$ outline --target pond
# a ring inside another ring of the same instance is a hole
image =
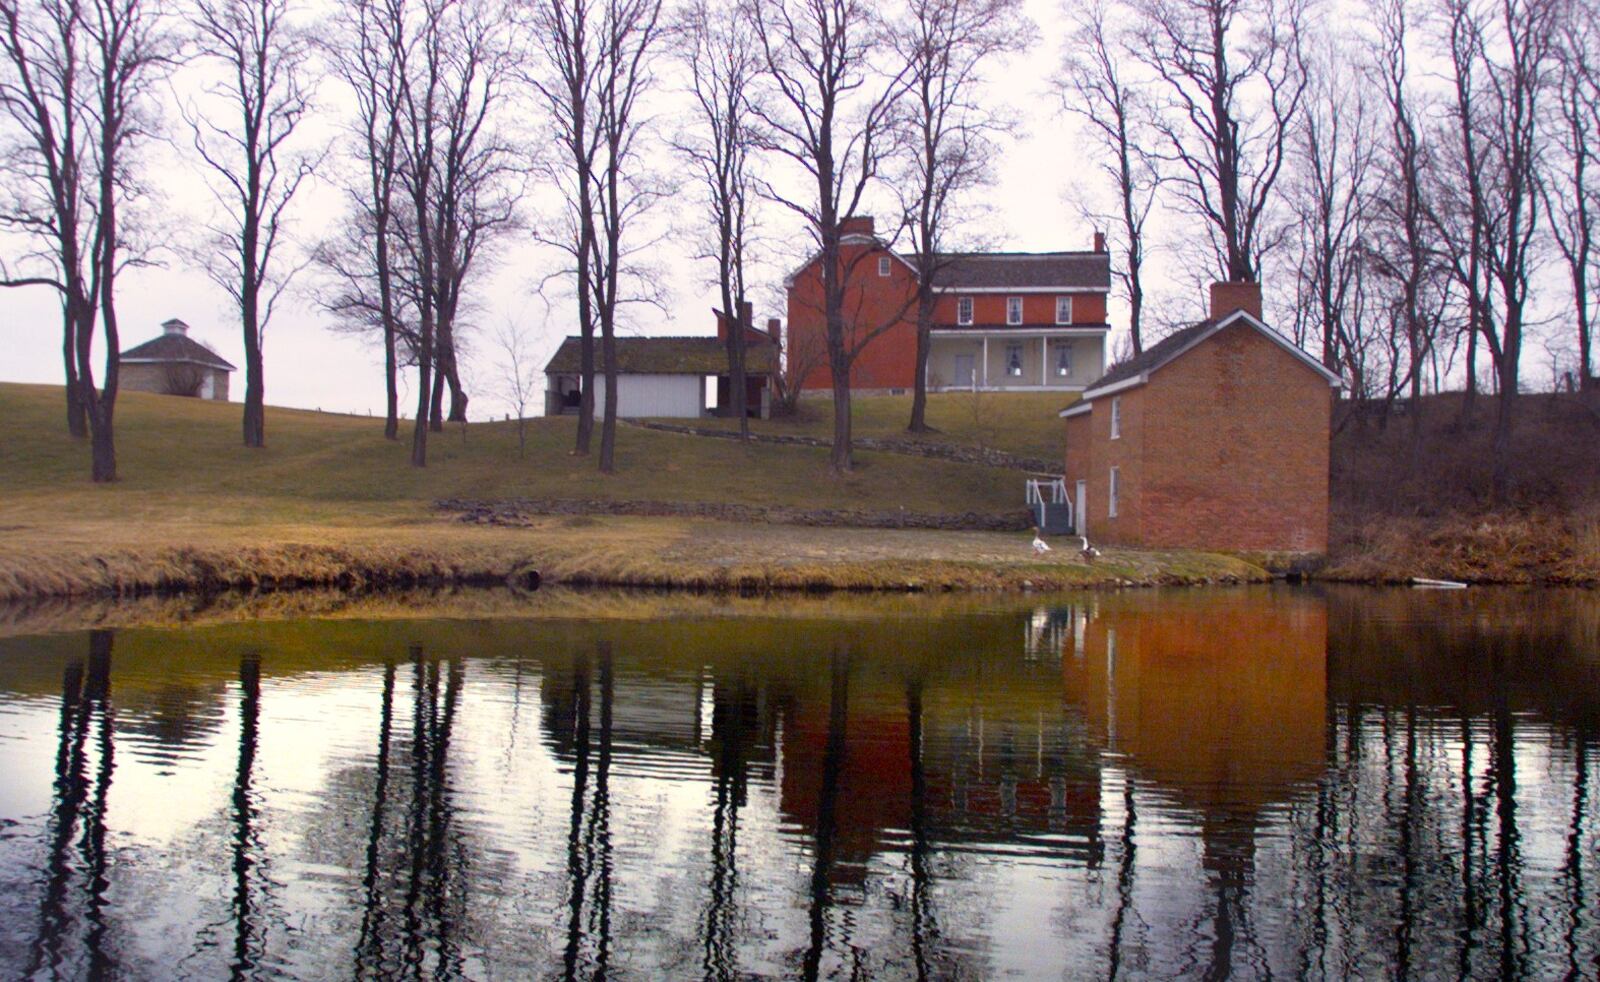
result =
[[[1383,591],[1276,587],[1042,597],[753,600],[583,593],[412,598],[299,613],[188,611],[178,626],[76,629],[70,616],[0,624],[0,977],[904,978],[1219,977],[1591,977],[1600,969],[1600,596],[1580,593]],[[119,623],[114,607],[75,622]]]

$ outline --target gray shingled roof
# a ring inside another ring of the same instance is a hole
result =
[[[1192,341],[1214,325],[1215,321],[1208,319],[1179,330],[1146,349],[1141,354],[1113,365],[1103,376],[1088,386],[1086,391],[1117,383],[1155,369],[1178,355]]]
[[[728,359],[725,341],[715,337],[695,336],[691,337],[632,337],[616,339],[619,372],[625,374],[680,374],[717,375],[728,371]],[[581,366],[581,338],[568,336],[544,369],[548,373],[577,373]],[[771,373],[776,359],[775,345],[756,343],[746,347],[746,370],[751,373]],[[603,370],[600,339],[595,338],[596,371]]]
[[[1108,253],[1084,252],[1055,252],[1051,253],[979,253],[949,254],[941,256],[942,267],[934,275],[935,287],[946,290],[1012,288],[1019,289],[1074,288],[1109,291],[1110,285],[1110,258]]]
[[[234,366],[200,343],[180,333],[167,333],[125,351],[119,355],[119,362],[191,363],[230,371],[237,370]]]

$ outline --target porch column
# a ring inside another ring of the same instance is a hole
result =
[[[987,369],[989,358],[988,342],[989,340],[986,334],[982,339],[982,348],[981,369],[979,375],[980,380],[979,385],[980,388],[987,388]]]
[[[1049,366],[1048,361],[1048,336],[1040,338],[1041,346],[1041,386],[1047,386]]]

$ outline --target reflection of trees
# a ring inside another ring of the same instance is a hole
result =
[[[232,906],[235,929],[235,946],[230,970],[233,978],[249,976],[261,962],[262,940],[258,935],[257,917],[253,904],[251,874],[259,861],[260,844],[256,823],[257,809],[252,788],[252,782],[257,745],[260,705],[260,655],[251,653],[241,657],[239,676],[240,684],[240,730],[237,768],[232,800],[233,816],[235,827],[232,865],[235,879]]]
[[[711,870],[708,899],[704,917],[702,970],[706,979],[729,979],[737,977],[737,898],[738,884],[737,841],[740,809],[746,800],[749,753],[760,723],[754,689],[742,674],[731,684],[714,686],[711,726],[712,762],[715,798],[712,817]]]
[[[558,731],[558,742],[569,738],[574,751],[573,783],[568,841],[568,930],[563,962],[565,978],[605,978],[611,953],[612,848],[610,838],[610,767],[615,679],[612,650],[608,642],[598,643],[599,732],[597,745],[592,748],[592,671],[588,653],[580,653],[573,661],[570,706],[557,706],[554,718],[571,720],[570,736]],[[594,788],[591,803],[587,788],[593,750]]]
[[[386,666],[378,740],[378,770],[367,841],[361,925],[355,952],[355,974],[359,977],[430,974],[448,978],[463,975],[464,965],[458,934],[471,903],[470,851],[458,824],[449,767],[450,745],[465,674],[460,658],[450,658],[441,678],[441,663],[416,646],[411,650],[412,698],[410,745],[395,747],[396,667]],[[391,809],[391,794],[405,802],[399,811]],[[391,787],[409,777],[409,786]]]
[[[47,832],[48,852],[45,889],[41,905],[39,930],[26,976],[31,977],[43,971],[53,976],[80,974],[63,970],[69,937],[81,919],[85,962],[82,972],[92,979],[114,975],[117,967],[106,945],[106,889],[109,885],[105,839],[106,806],[114,767],[114,716],[110,702],[110,674],[113,634],[99,629],[90,633],[88,660],[71,659],[64,668],[52,808]],[[93,776],[90,772],[90,729],[95,730]],[[75,917],[73,907],[82,908]]]
[[[931,950],[937,946],[938,929],[932,906],[931,846],[928,827],[927,784],[924,761],[923,718],[923,680],[920,672],[906,682],[906,700],[909,735],[909,757],[911,789],[911,840],[910,857],[912,880],[910,905],[913,961],[919,981],[930,977]]]
[[[839,779],[845,760],[850,655],[845,650],[835,648],[830,663],[830,708],[813,851],[813,870],[810,882],[810,942],[803,960],[803,975],[808,981],[817,979],[826,943],[827,914],[832,901],[831,872],[834,855]]]

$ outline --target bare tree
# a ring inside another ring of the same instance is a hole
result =
[[[1257,281],[1263,256],[1273,243],[1273,191],[1286,159],[1290,137],[1307,83],[1302,47],[1306,0],[1138,0],[1130,51],[1151,71],[1168,98],[1154,125],[1160,135],[1158,155],[1169,168],[1179,207],[1207,224],[1216,272],[1229,281]]]
[[[145,132],[149,91],[168,55],[156,7],[143,0],[0,0],[0,113],[8,124],[0,134],[8,174],[0,199],[0,227],[19,233],[31,245],[18,264],[0,264],[0,286],[49,286],[61,296],[65,355],[71,352],[67,373],[69,427],[81,410],[91,439],[91,476],[98,483],[117,477],[113,424],[118,384],[119,339],[115,301],[116,276],[138,255],[128,249],[129,233],[120,222],[123,206],[139,192],[130,152]],[[96,387],[92,359],[97,324],[105,348],[103,385]]]
[[[979,100],[977,91],[995,54],[1016,49],[1025,35],[1020,0],[909,0],[906,11],[891,27],[890,37],[900,62],[905,64],[904,172],[899,183],[906,225],[912,240],[917,279],[916,316],[917,338],[913,399],[908,431],[926,432],[927,373],[938,272],[950,262],[949,247],[962,199],[991,178],[992,136],[1006,126],[999,113]]]
[[[333,71],[348,85],[357,106],[350,140],[358,172],[345,188],[354,222],[345,226],[345,234],[325,241],[317,251],[317,261],[333,274],[338,287],[323,299],[324,306],[362,332],[375,327],[383,342],[386,397],[385,439],[398,440],[398,394],[400,315],[395,279],[391,229],[395,207],[395,188],[401,121],[399,95],[401,63],[393,54],[404,31],[405,0],[352,0],[336,9],[325,53]]]
[[[580,400],[574,453],[586,456],[590,451],[594,421],[595,327],[591,262],[596,236],[592,176],[600,138],[591,105],[598,71],[596,10],[601,0],[525,0],[524,29],[538,57],[532,62],[538,67],[523,76],[539,98],[560,152],[541,161],[546,184],[560,194],[564,206],[558,219],[536,225],[536,239],[563,252],[569,265],[561,272],[574,278],[580,337]]]
[[[515,410],[520,458],[525,458],[528,410],[537,391],[539,370],[530,348],[532,338],[525,321],[513,318],[506,320],[494,337],[501,357],[499,361],[501,394]]]
[[[653,85],[652,65],[664,36],[663,0],[604,0],[595,94],[596,126],[599,150],[591,180],[596,195],[595,218],[596,231],[591,250],[594,309],[601,331],[603,367],[606,381],[601,433],[599,471],[614,473],[618,391],[618,366],[615,339],[618,312],[621,304],[647,298],[636,291],[651,282],[632,267],[639,218],[661,195],[662,186],[644,164],[644,145],[649,119],[639,101]]]
[[[397,253],[405,259],[400,279],[416,317],[416,361],[418,369],[418,410],[413,430],[412,465],[426,466],[427,432],[442,430],[443,387],[448,383],[452,398],[450,419],[464,421],[466,400],[460,376],[456,333],[468,275],[482,263],[483,253],[496,236],[515,227],[521,189],[512,161],[512,150],[494,128],[509,96],[506,85],[514,60],[506,38],[505,10],[492,0],[423,0],[409,20],[406,35],[396,40],[393,56],[399,64],[401,118],[397,178],[406,207],[391,218]]]
[[[1519,385],[1519,370],[1532,277],[1538,261],[1541,209],[1539,190],[1548,116],[1544,106],[1569,5],[1565,0],[1506,0],[1483,10],[1472,0],[1443,0],[1450,29],[1452,82],[1456,89],[1461,164],[1468,171],[1454,178],[1470,196],[1465,211],[1478,247],[1469,251],[1468,262],[1482,259],[1487,294],[1497,301],[1496,317],[1484,319],[1477,327],[1495,362],[1498,398],[1493,447],[1492,485],[1497,499],[1504,500],[1510,490],[1510,445]]]
[[[879,324],[856,323],[845,309],[849,287],[871,251],[859,250],[846,262],[841,247],[845,225],[858,215],[868,188],[877,180],[893,145],[892,107],[905,86],[906,67],[883,73],[874,62],[881,52],[881,32],[871,5],[861,0],[745,0],[761,50],[763,74],[770,99],[757,103],[766,149],[792,162],[804,176],[806,190],[786,191],[765,183],[763,193],[802,219],[812,239],[821,271],[826,349],[832,384],[834,421],[831,466],[838,474],[852,470],[850,371],[856,357],[869,341],[899,319]]]
[[[287,207],[317,160],[291,152],[286,145],[309,108],[310,41],[292,18],[290,0],[197,0],[190,15],[201,55],[220,65],[219,80],[208,88],[206,107],[187,110],[195,150],[214,176],[213,191],[224,213],[209,229],[211,240],[202,253],[207,274],[230,295],[240,314],[245,350],[245,389],[243,405],[243,442],[248,448],[265,446],[263,339],[277,302],[297,270],[285,269],[280,257]]]
[[[1417,108],[1409,64],[1409,0],[1382,0],[1377,6],[1377,37],[1372,78],[1381,94],[1386,115],[1386,134],[1379,155],[1385,179],[1375,204],[1374,241],[1369,253],[1382,273],[1398,287],[1393,320],[1405,339],[1405,371],[1398,379],[1409,387],[1413,453],[1417,448],[1421,433],[1424,368],[1434,344],[1445,301],[1428,227],[1431,205],[1426,199],[1430,152],[1417,121]]]
[[[679,32],[683,58],[690,72],[690,92],[694,105],[691,128],[674,140],[675,148],[693,167],[709,207],[710,235],[706,253],[716,262],[720,306],[729,323],[726,342],[733,414],[738,418],[741,439],[749,436],[746,375],[747,332],[750,328],[746,290],[746,268],[755,200],[753,166],[755,117],[750,104],[760,64],[754,34],[743,12],[714,8],[708,0],[692,0],[683,10]]]
[[[171,363],[165,366],[162,382],[162,394],[186,397],[198,397],[204,385],[206,371],[198,366],[186,363]]]
[[[1366,257],[1364,240],[1373,207],[1375,142],[1373,117],[1363,85],[1349,83],[1358,74],[1355,64],[1335,53],[1312,73],[1302,112],[1294,128],[1290,152],[1294,167],[1286,191],[1297,239],[1294,339],[1303,346],[1315,339],[1320,342],[1322,363],[1347,377],[1357,372],[1364,346],[1361,335],[1368,325],[1360,306]],[[1362,391],[1359,386],[1352,386],[1352,395]]]
[[[1139,354],[1144,348],[1143,318],[1145,301],[1143,273],[1147,253],[1146,224],[1155,205],[1162,181],[1161,168],[1147,148],[1154,146],[1152,108],[1142,87],[1132,79],[1128,64],[1130,59],[1114,32],[1120,6],[1106,0],[1096,0],[1086,5],[1067,5],[1073,27],[1067,38],[1063,71],[1056,84],[1065,110],[1079,116],[1088,126],[1089,137],[1097,144],[1097,165],[1115,192],[1116,209],[1110,217],[1122,256],[1115,273],[1129,301],[1129,324],[1133,355]]]
[[[1597,254],[1596,223],[1599,217],[1596,196],[1600,191],[1596,173],[1600,166],[1596,142],[1600,137],[1600,83],[1594,62],[1600,54],[1593,17],[1596,12],[1592,6],[1585,8],[1586,16],[1569,21],[1562,29],[1554,85],[1553,137],[1548,146],[1558,154],[1541,186],[1546,211],[1550,214],[1552,237],[1566,264],[1572,293],[1577,346],[1577,384],[1584,389],[1600,388],[1594,360],[1595,301],[1600,285],[1595,283]]]

